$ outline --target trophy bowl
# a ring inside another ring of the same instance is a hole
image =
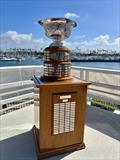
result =
[[[75,21],[65,18],[47,18],[49,19],[45,19],[38,21],[39,24],[44,26],[46,36],[49,38],[50,38],[54,41],[60,41],[65,39],[69,37],[71,33],[72,28],[75,27],[77,26],[75,25],[77,25]]]

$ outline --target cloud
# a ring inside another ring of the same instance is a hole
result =
[[[77,14],[68,12],[66,13],[65,13],[64,17],[66,18],[75,17],[73,18],[78,18],[79,16]]]
[[[111,40],[109,35],[100,35],[98,36],[93,39],[89,40],[79,41],[69,42],[69,43],[66,41],[64,41],[64,44],[67,46],[72,48],[73,49],[77,48],[85,50],[89,49],[91,50],[96,49],[100,49],[115,50],[120,51],[120,37],[118,37],[112,41]]]
[[[19,34],[18,32],[14,31],[7,31],[9,32],[2,33],[0,36],[0,45],[1,49],[12,48],[31,48],[37,50],[41,49],[39,48],[44,48],[50,45],[51,42],[48,40],[46,41],[45,39],[41,38],[37,39],[33,38],[32,33],[28,34]],[[87,41],[87,37],[84,35],[78,35],[73,38],[75,40],[69,41],[71,40],[65,41],[63,41],[63,44],[66,46],[71,47],[69,48],[73,49],[77,48],[85,50],[90,49],[90,50],[97,49],[101,49],[116,50],[120,51],[120,37],[116,37],[116,38],[112,40],[108,34],[104,34],[106,35],[100,35],[92,39],[88,40]]]
[[[32,33],[28,34],[20,34],[15,31],[8,31],[6,32],[1,34],[0,37],[0,47],[4,49],[7,48],[32,48],[38,50],[38,49],[43,47],[47,45],[46,44],[44,40],[42,39],[44,38],[37,39],[33,39]]]
[[[94,39],[94,40],[100,43],[106,44],[105,43],[107,44],[109,39],[110,39],[109,35],[101,35],[97,37]]]
[[[82,39],[86,37],[85,35],[78,36],[80,37],[78,38]]]
[[[37,25],[38,25],[38,22],[35,22],[32,24]]]
[[[43,38],[39,39],[33,39],[33,43],[37,45],[41,45],[43,42],[44,44],[44,42]]]
[[[120,37],[119,37],[115,39],[115,44],[118,44],[120,48]]]
[[[80,41],[86,38],[86,36],[84,35],[76,35],[73,37],[74,41]]]
[[[30,41],[32,38],[32,33],[28,34],[19,34],[15,31],[10,31],[6,32],[2,34],[1,34],[0,38],[5,41],[13,41],[17,43],[20,43],[26,41]]]

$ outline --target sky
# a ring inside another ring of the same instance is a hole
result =
[[[22,48],[32,48],[38,50],[41,48],[44,48],[49,45],[52,41],[45,36],[44,32],[43,27],[38,24],[38,20],[46,18],[64,17],[77,21],[77,27],[73,29],[71,35],[68,39],[64,40],[64,45],[65,45],[71,48],[88,49],[105,49],[120,50],[120,0],[0,0],[0,48],[4,49],[7,48],[15,48],[13,47]]]

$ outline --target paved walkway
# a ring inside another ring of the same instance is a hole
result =
[[[85,129],[85,140],[86,148],[83,150],[76,151],[68,154],[64,154],[54,157],[48,158],[45,160],[119,160],[120,158],[120,144],[118,138],[119,140],[119,128],[120,120],[119,116],[116,115],[103,110],[95,109],[94,109],[90,107],[87,110],[87,117]],[[37,160],[34,143],[32,133],[30,129],[31,129],[34,123],[34,110],[33,106],[28,107],[30,108],[24,108],[8,114],[2,116],[1,121],[1,125],[0,136],[1,140],[0,145],[0,160]]]

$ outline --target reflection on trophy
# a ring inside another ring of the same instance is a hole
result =
[[[45,81],[50,81],[65,80],[70,79],[72,78],[71,73],[71,66],[70,49],[64,46],[63,45],[61,41],[69,37],[71,33],[72,28],[75,27],[76,27],[76,22],[73,21],[69,19],[63,18],[50,18],[52,19],[48,19],[40,20],[38,23],[43,26],[44,26],[46,36],[52,39],[53,41],[53,43],[48,47],[44,49],[44,76],[41,78]]]

